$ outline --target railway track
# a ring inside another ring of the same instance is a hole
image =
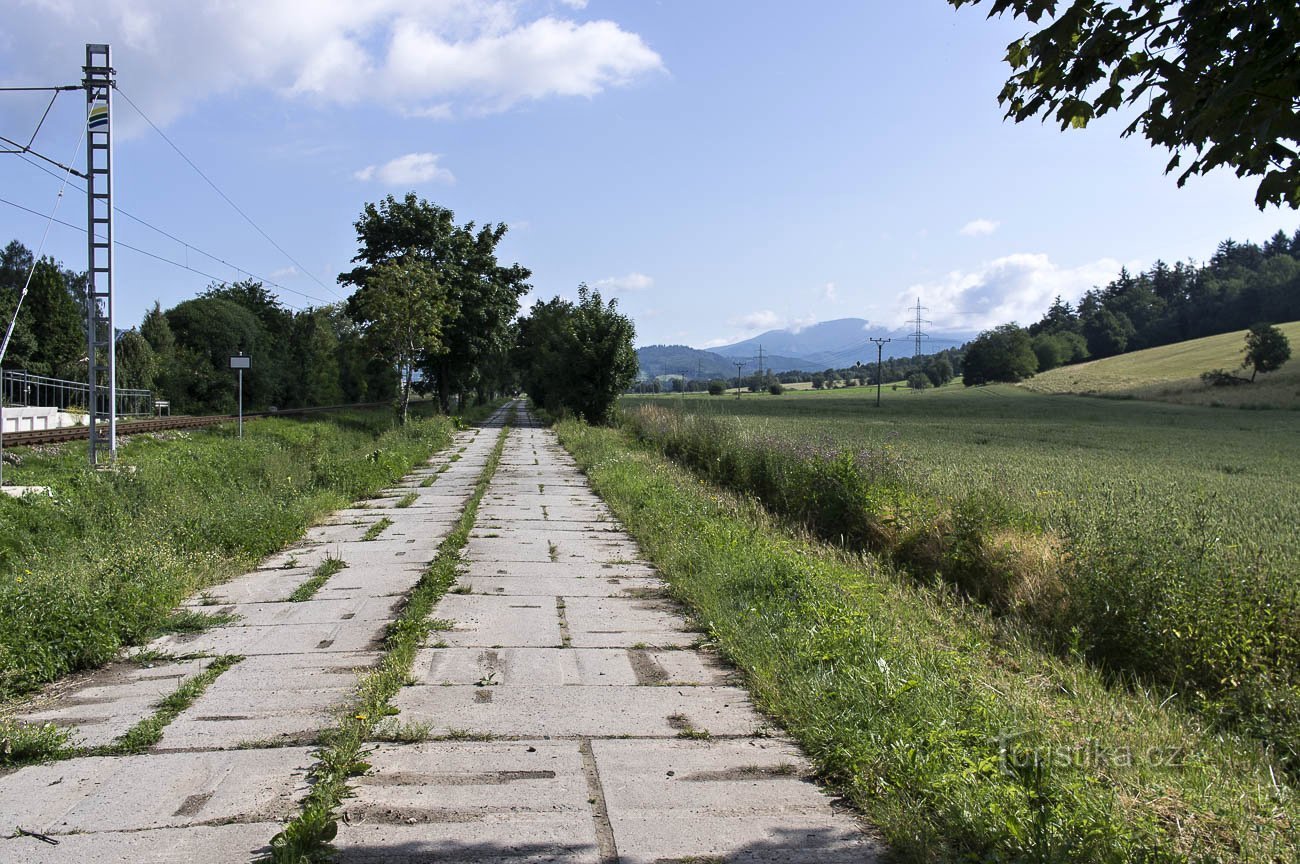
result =
[[[166,417],[117,423],[118,437],[155,432],[206,427],[229,422],[237,422],[238,415],[206,415]],[[57,429],[7,433],[2,437],[5,448],[56,443],[87,439],[89,435],[89,426],[78,426]],[[374,402],[311,408],[289,409],[272,412],[250,412],[243,415],[245,420],[267,417],[291,416],[340,410],[382,407],[391,404],[387,402]]]

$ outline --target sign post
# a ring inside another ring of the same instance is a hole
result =
[[[251,369],[251,358],[245,355],[241,352],[237,355],[232,355],[229,359],[230,368],[238,371],[238,435],[242,440],[243,422],[242,397],[243,389],[243,374],[245,369]]]

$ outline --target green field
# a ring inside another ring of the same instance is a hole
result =
[[[1047,395],[1002,385],[920,391],[884,389],[882,408],[869,388],[776,396],[627,398],[623,407],[658,406],[669,412],[627,412],[639,432],[712,481],[751,495],[824,536],[892,556],[921,576],[939,574],[978,599],[1036,625],[1058,650],[1081,650],[1106,668],[1165,686],[1204,713],[1253,731],[1300,769],[1300,500],[1294,474],[1300,462],[1300,414],[1288,411],[1243,411],[1132,400]]]
[[[1300,360],[1294,359],[1277,371],[1260,376],[1254,384],[1227,388],[1206,386],[1200,381],[1199,374],[1214,369],[1234,370],[1240,368],[1245,331],[1237,331],[1050,370],[1026,381],[1020,386],[1037,392],[1112,395],[1215,407],[1264,407],[1300,409]],[[1300,322],[1278,325],[1290,342],[1294,352],[1300,353]]]
[[[876,409],[874,388],[734,397],[687,396],[627,397],[622,404],[681,405],[687,412],[738,417],[752,431],[849,447],[879,449],[899,459],[907,472],[940,495],[957,498],[985,488],[1012,499],[1051,520],[1076,520],[1081,513],[1125,509],[1171,518],[1202,514],[1221,551],[1263,560],[1265,566],[1300,574],[1300,495],[1296,494],[1295,470],[1300,463],[1300,418],[1288,412],[1226,412],[1212,408],[1040,394],[1009,385],[969,388],[952,385],[936,390],[882,389],[882,408]]]
[[[709,638],[737,668],[759,707],[799,741],[830,791],[862,813],[887,842],[891,862],[1256,862],[1260,864],[1297,860],[1297,796],[1266,749],[1215,728],[1157,690],[1116,687],[1079,655],[1042,652],[1031,633],[938,585],[918,584],[910,573],[872,555],[847,555],[800,532],[791,533],[748,495],[727,494],[620,431],[567,421],[557,426],[561,439]]]

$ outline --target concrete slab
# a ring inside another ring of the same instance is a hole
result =
[[[247,861],[269,852],[268,841],[280,828],[279,823],[270,821],[219,825],[197,825],[188,827],[116,832],[110,831],[58,836],[59,846],[54,846],[29,837],[11,838],[7,833],[0,838],[0,861],[30,864],[162,864],[228,864],[233,861]]]
[[[327,624],[285,624],[265,626],[234,626],[222,627],[196,634],[170,634],[150,642],[149,648],[176,654],[197,653],[257,655],[290,654],[317,652],[354,652],[374,649],[379,646],[384,627],[384,622],[351,620]]]
[[[526,579],[556,577],[591,577],[607,579],[614,579],[627,577],[659,580],[656,571],[651,567],[641,563],[619,564],[568,561],[550,562],[502,562],[469,560],[466,573],[471,576],[497,576]]]
[[[212,661],[203,659],[141,667],[132,663],[116,664],[65,683],[49,691],[33,703],[32,708],[16,715],[15,719],[27,723],[51,723],[74,730],[74,741],[81,746],[93,747],[110,744],[141,720],[151,715],[157,702],[177,689],[184,680],[201,672]]]
[[[413,673],[419,683],[429,685],[474,685],[489,680],[492,686],[648,686],[657,685],[720,686],[728,683],[728,672],[712,658],[695,651],[658,651],[645,649],[483,648],[447,648],[422,650],[414,663]]]
[[[671,645],[684,646],[692,644],[698,636],[672,606],[661,600],[651,600],[587,597],[566,598],[566,617],[572,645],[576,647],[629,647],[642,645],[661,646]]]
[[[281,601],[287,599],[299,585],[310,577],[315,565],[253,571],[221,585],[212,586],[189,598],[184,605],[188,607],[200,608],[223,603],[253,603]]]
[[[437,604],[433,617],[454,621],[454,628],[438,632],[432,637],[457,646],[536,646],[557,647],[562,644],[560,617],[554,596],[518,597],[448,594]]]
[[[281,748],[276,750],[155,754],[120,757],[81,758],[30,767],[0,778],[0,811],[25,828],[50,835],[110,831],[130,831],[221,822],[275,822],[291,815],[296,800],[306,791],[304,768],[311,763],[310,752],[301,748]]]
[[[403,688],[394,701],[403,722],[429,722],[436,734],[447,734],[456,730],[516,737],[634,736],[671,738],[692,729],[722,736],[750,735],[763,724],[743,690],[729,687],[509,686],[441,686]]]
[[[660,591],[661,587],[657,580],[588,576],[571,577],[563,576],[522,578],[511,576],[479,576],[466,574],[458,578],[457,588],[467,588],[472,593],[478,594],[511,596],[539,594],[543,595],[573,597],[630,597]]]
[[[343,816],[347,823],[336,844],[343,862],[499,862],[602,862],[589,802],[590,788],[582,756],[575,742],[434,743],[403,746],[381,746],[368,757],[373,769],[356,783],[356,795],[345,804]]]
[[[761,739],[706,742],[690,741],[591,741],[621,863],[648,864],[670,860],[715,860],[793,864],[845,864],[876,860],[882,850],[864,834],[855,820],[833,811],[827,798],[804,777],[807,766],[795,747],[786,742]]]
[[[390,597],[362,596],[314,598],[306,601],[241,604],[231,604],[205,608],[211,612],[236,614],[240,618],[231,626],[268,626],[280,624],[320,624],[348,620],[387,621],[395,617],[398,600]]]

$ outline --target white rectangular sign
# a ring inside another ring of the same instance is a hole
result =
[[[230,369],[251,369],[251,357],[240,355],[238,356],[233,356],[229,357]]]

